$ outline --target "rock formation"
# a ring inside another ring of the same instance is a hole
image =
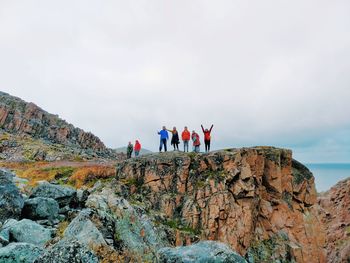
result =
[[[320,215],[326,228],[327,238],[326,242],[327,246],[327,262],[339,263],[342,262],[350,262],[350,178],[339,182],[327,192],[321,194],[318,199],[319,204],[321,208],[320,211]]]
[[[39,160],[54,159],[50,154],[46,156],[50,151],[64,152],[58,155],[61,159],[70,154],[82,155],[85,156],[115,157],[115,153],[111,150],[106,148],[102,141],[97,137],[91,133],[85,132],[61,119],[56,115],[50,114],[32,103],[28,103],[16,97],[11,96],[0,91],[0,128],[5,138],[1,139],[0,152],[8,153],[4,156],[7,159],[20,151],[10,151],[14,148],[20,148],[24,155],[29,154],[31,150],[27,147],[32,144],[36,151],[30,157],[35,160]],[[31,138],[38,141],[30,141]],[[52,146],[45,150],[47,147],[46,145]],[[63,150],[60,145],[65,146]],[[40,142],[38,147],[34,147]]]
[[[324,248],[325,244],[325,236],[316,212],[316,194],[313,176],[305,166],[293,160],[291,151],[280,149],[263,147],[230,150],[198,155],[180,153],[176,154],[170,153],[158,155],[151,155],[123,162],[117,168],[117,177],[120,182],[124,182],[123,190],[126,198],[132,199],[144,205],[148,210],[160,213],[168,224],[172,225],[176,230],[174,244],[183,245],[192,243],[196,235],[203,240],[216,240],[226,243],[253,262],[268,262],[282,260],[301,262],[325,262]],[[190,230],[194,235],[189,235],[180,230]]]
[[[268,147],[256,147],[226,150],[204,154],[182,153],[175,152],[149,155],[119,162],[116,168],[117,177],[111,181],[96,183],[93,188],[78,191],[64,186],[42,183],[29,192],[19,221],[10,218],[0,228],[0,259],[22,257],[24,262],[58,262],[193,262],[197,261],[228,262],[325,262],[325,236],[318,216],[314,178],[305,166],[292,159],[292,151]],[[46,208],[39,211],[37,205],[38,200],[47,200]],[[32,240],[26,228],[39,235],[41,240]],[[23,257],[24,251],[28,251],[30,247],[35,248],[35,255],[28,252],[28,257]],[[15,246],[21,247],[16,255]],[[47,213],[52,210],[52,218]]]

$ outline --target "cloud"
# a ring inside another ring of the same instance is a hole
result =
[[[156,132],[162,125],[182,127],[186,125],[198,131],[201,123],[208,126],[214,122],[213,143],[215,148],[249,145],[268,144],[292,148],[304,160],[350,161],[348,150],[350,143],[340,141],[346,137],[349,125],[350,76],[348,72],[350,65],[350,18],[347,11],[350,7],[348,1],[233,1],[178,1],[174,2],[154,1],[65,1],[54,2],[37,0],[23,3],[8,1],[0,2],[0,86],[2,90],[36,103],[48,111],[56,113],[73,124],[98,135],[112,148],[126,144],[129,140],[139,138],[145,147],[156,150],[158,142]],[[338,153],[317,152],[323,147],[333,149],[336,144]]]

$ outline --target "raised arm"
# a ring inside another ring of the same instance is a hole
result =
[[[213,127],[213,125],[211,125],[211,127],[209,131],[211,132]]]
[[[201,127],[204,134],[204,129],[202,124]]]

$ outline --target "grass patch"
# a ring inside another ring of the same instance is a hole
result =
[[[90,167],[86,167],[78,168],[74,173],[69,179],[69,183],[70,183],[77,188],[80,188],[85,185],[89,187],[94,185],[95,182],[101,179],[103,180],[106,179],[111,179],[115,177],[116,173],[114,167],[108,166],[88,166]]]

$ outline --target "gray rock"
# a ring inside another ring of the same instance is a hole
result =
[[[51,198],[39,197],[35,197],[37,198],[27,199],[25,202],[22,212],[22,217],[31,219],[35,220],[46,219],[53,220],[57,218],[58,216],[59,209],[59,205],[57,201]]]
[[[15,185],[12,180],[14,176],[12,173],[4,169],[0,169],[0,222],[3,222],[10,218],[16,219],[20,218],[22,207],[23,209],[24,202],[23,198],[18,189]]]
[[[0,262],[3,263],[33,263],[38,257],[44,253],[44,249],[39,247],[32,244],[24,243],[12,243],[7,246],[2,248],[0,248]]]
[[[76,200],[76,192],[77,191],[72,188],[64,186],[56,185],[51,184],[47,182],[43,182],[40,184],[35,188],[34,188],[30,197],[30,198],[39,197],[51,198],[56,200],[59,204],[60,207],[63,207],[69,205]]]
[[[9,231],[11,240],[9,241],[21,242],[33,244],[41,246],[44,246],[46,242],[50,240],[52,236],[52,232],[48,229],[47,229],[40,225],[28,219],[24,219],[20,221],[9,226]]]
[[[179,247],[175,248],[163,248],[158,251],[159,257],[159,262],[164,263],[203,263],[246,263],[246,260],[239,255],[231,249],[225,244],[219,242],[211,241],[202,241],[198,243],[190,246]]]
[[[5,245],[7,245],[10,241],[10,230],[12,226],[18,223],[18,221],[14,219],[10,219],[6,221],[5,222],[1,228],[0,235],[0,244]]]
[[[101,232],[95,226],[90,219],[90,215],[92,214],[92,209],[85,209],[80,212],[76,218],[72,220],[72,221],[66,229],[64,233],[64,237],[69,239],[72,238],[76,238],[81,244],[93,246],[107,245]]]
[[[82,244],[76,239],[72,239],[64,238],[47,251],[34,262],[37,263],[97,263],[99,262],[98,258],[86,245]]]
[[[79,189],[78,191],[77,189],[77,202],[78,202],[77,206],[83,208],[85,207],[85,202],[87,201],[89,194],[90,194],[88,190],[83,190]]]

